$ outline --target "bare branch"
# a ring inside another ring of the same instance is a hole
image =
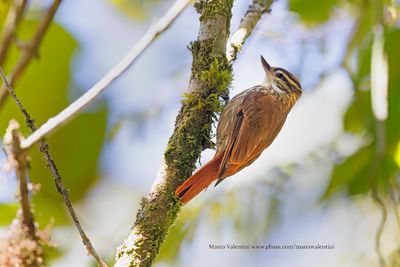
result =
[[[58,170],[54,161],[51,156],[49,149],[49,145],[42,139],[40,142],[40,152],[44,155],[46,163],[50,170],[54,178],[57,190],[62,196],[65,204],[72,219],[82,239],[83,244],[85,245],[89,254],[93,256],[101,267],[105,267],[107,266],[97,253],[83,229],[80,223],[74,210],[71,202],[69,196],[68,190],[64,187],[61,176]],[[25,117],[26,123],[29,129],[33,132],[36,130],[36,127],[33,120],[16,95],[11,85],[7,79],[0,65],[0,75],[6,88],[17,104],[20,110]]]
[[[264,13],[270,12],[270,8],[274,0],[253,0],[252,4],[249,7],[246,13],[242,19],[238,28],[232,35],[229,40],[227,47],[226,55],[228,60],[228,62],[232,62],[236,60],[238,52],[241,52],[242,47],[247,39],[251,34]]]
[[[37,31],[33,37],[23,48],[21,56],[19,59],[10,75],[9,80],[11,85],[14,86],[16,82],[23,73],[33,58],[38,55],[38,49],[41,42],[45,34],[48,29],[55,14],[58,8],[62,1],[63,0],[55,0],[52,4],[38,27]],[[3,85],[0,89],[0,108],[3,107],[5,101],[7,97],[7,90]]]
[[[25,150],[29,148],[40,140],[56,130],[75,116],[83,109],[95,100],[110,84],[124,73],[149,46],[161,33],[168,29],[168,28],[182,12],[190,2],[190,0],[177,0],[175,3],[159,21],[151,27],[143,37],[139,41],[117,65],[113,67],[110,71],[82,96],[57,115],[49,120],[45,123],[22,143],[22,146]]]
[[[27,5],[27,0],[18,0],[14,1],[12,6],[11,6],[7,16],[1,38],[0,39],[0,66],[4,63],[9,48],[15,35],[16,31],[25,9]]]
[[[15,120],[11,120],[5,134],[4,141],[5,148],[8,158],[8,165],[14,169],[15,171],[18,184],[18,189],[17,198],[20,203],[22,214],[22,224],[27,227],[31,239],[36,239],[35,226],[33,216],[30,205],[28,185],[27,176],[27,163],[26,154],[20,147],[20,143],[23,137],[20,131],[20,126]]]

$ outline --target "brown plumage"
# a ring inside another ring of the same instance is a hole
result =
[[[256,160],[261,154],[273,141],[280,131],[284,123],[289,112],[301,94],[301,88],[299,83],[295,76],[283,69],[270,67],[263,57],[261,57],[262,64],[266,73],[266,78],[264,83],[246,90],[234,97],[227,105],[221,115],[217,129],[217,150],[212,160],[207,163],[181,185],[175,192],[183,204],[185,204],[216,180],[216,185],[226,178],[236,173]]]

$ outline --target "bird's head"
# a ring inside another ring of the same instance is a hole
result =
[[[264,85],[270,86],[276,91],[280,94],[296,95],[300,97],[302,90],[300,83],[296,77],[288,71],[282,68],[276,67],[271,67],[262,55],[261,57],[261,62],[263,67],[266,74],[265,78]]]

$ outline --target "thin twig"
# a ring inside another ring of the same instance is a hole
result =
[[[381,267],[385,267],[386,265],[385,259],[382,253],[381,246],[381,239],[383,232],[387,219],[387,210],[385,205],[383,201],[380,197],[379,195],[376,187],[374,187],[372,191],[372,196],[375,201],[379,206],[381,210],[382,213],[380,222],[375,235],[375,249],[378,255],[379,259],[379,263]]]
[[[54,0],[54,1],[48,10],[46,14],[39,25],[37,30],[35,34],[31,40],[27,42],[27,44],[23,46],[21,56],[15,66],[10,75],[9,79],[11,86],[14,86],[16,82],[23,73],[33,58],[38,55],[39,46],[45,34],[46,33],[57,10],[62,1],[63,0]],[[0,89],[0,108],[4,106],[4,103],[7,97],[7,90],[3,85]]]
[[[123,74],[160,34],[169,28],[169,27],[189,4],[191,0],[178,0],[157,23],[150,27],[150,28],[143,37],[139,40],[122,60],[116,65],[102,78],[91,88],[87,92],[57,115],[49,120],[30,136],[21,144],[24,149],[28,149],[33,145],[56,130],[75,116],[83,109],[91,103],[115,80]]]
[[[396,220],[399,233],[400,235],[400,216],[398,208],[398,204],[399,204],[396,198],[396,195],[391,182],[389,178],[388,183],[388,188],[390,199],[393,205],[393,210]]]
[[[261,18],[263,14],[270,11],[270,8],[274,0],[253,0],[252,4],[249,6],[247,11],[245,15],[242,19],[238,28],[232,35],[229,39],[227,46],[226,57],[230,63],[236,60],[238,52],[241,52],[242,47],[249,36],[254,30],[258,22]]]
[[[27,0],[17,0],[13,2],[13,3],[9,11],[4,25],[2,35],[0,39],[0,65],[3,65],[4,61],[5,61],[8,50],[15,36],[16,31],[25,9],[27,5]]]
[[[61,176],[54,161],[51,156],[49,149],[49,145],[42,139],[40,142],[40,152],[44,155],[47,166],[49,167],[54,178],[57,190],[62,196],[65,204],[72,219],[82,239],[83,244],[85,245],[89,254],[93,256],[101,267],[105,267],[107,266],[97,253],[83,229],[78,219],[71,202],[69,196],[68,190],[64,187]],[[35,132],[36,128],[34,121],[22,104],[18,98],[16,94],[8,80],[5,75],[3,70],[0,65],[0,75],[6,88],[17,104],[20,110],[25,117],[26,123],[31,132]]]
[[[31,239],[34,240],[36,239],[36,230],[32,212],[30,204],[29,195],[27,176],[27,163],[26,154],[20,147],[20,143],[23,138],[22,134],[19,130],[20,126],[15,120],[11,120],[5,134],[4,141],[5,149],[7,153],[8,161],[8,165],[14,169],[15,169],[16,176],[18,184],[18,189],[17,198],[20,204],[22,213],[22,217],[21,222],[23,226],[27,227],[27,231]]]

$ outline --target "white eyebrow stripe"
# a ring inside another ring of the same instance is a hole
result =
[[[292,78],[292,77],[283,71],[281,70],[276,70],[275,73],[278,74],[278,73],[282,74],[285,78],[285,80],[295,87],[297,90],[301,90],[299,86]]]

